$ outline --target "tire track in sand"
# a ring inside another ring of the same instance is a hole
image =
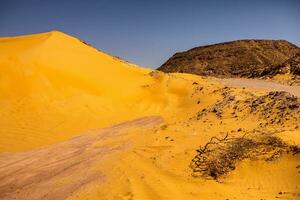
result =
[[[124,150],[129,146],[128,142],[124,141],[113,147],[104,146],[96,147],[92,145],[102,139],[114,137],[124,134],[123,130],[129,128],[149,128],[162,122],[162,118],[158,116],[149,116],[126,122],[102,129],[89,132],[59,143],[45,147],[25,152],[11,153],[4,153],[0,154],[0,199],[10,200],[13,199],[33,200],[48,199],[54,199],[58,200],[66,198],[81,188],[93,182],[101,182],[105,180],[105,174],[92,168],[93,164],[102,160],[103,156]]]

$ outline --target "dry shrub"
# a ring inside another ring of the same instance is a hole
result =
[[[225,137],[220,139],[216,137],[212,137],[209,142],[202,146],[197,149],[197,154],[192,160],[191,165],[190,165],[193,171],[193,176],[197,177],[201,176],[205,178],[212,178],[216,180],[220,177],[234,170],[237,162],[246,159],[255,160],[259,160],[272,161],[280,157],[281,155],[289,153],[295,154],[298,153],[300,148],[297,146],[291,146],[284,142],[278,137],[269,134],[265,135],[253,135],[246,134],[240,137],[233,137],[229,138],[228,133]]]

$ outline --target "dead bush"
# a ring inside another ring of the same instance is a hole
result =
[[[294,154],[299,153],[299,146],[291,146],[284,142],[278,137],[269,134],[263,135],[251,134],[246,134],[240,137],[229,137],[228,134],[225,137],[220,139],[216,137],[212,137],[204,146],[200,146],[197,150],[197,154],[192,160],[190,166],[193,171],[193,176],[198,177],[212,178],[216,180],[220,177],[226,174],[235,169],[237,162],[245,159],[256,160],[261,160],[270,161],[274,160],[278,158],[283,154],[292,153]]]

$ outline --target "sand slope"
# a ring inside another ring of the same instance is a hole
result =
[[[300,103],[298,98],[286,92],[273,92],[272,88],[266,91],[252,84],[232,88],[230,84],[209,78],[185,74],[166,74],[139,67],[99,51],[77,39],[60,32],[54,31],[47,33],[0,39],[0,193],[0,199],[138,199],[148,200],[170,199],[300,199],[300,159],[299,155],[300,135]],[[211,165],[205,166],[199,174],[194,167],[200,151],[210,140],[215,142],[208,147],[209,151],[204,153]],[[217,142],[227,138],[224,143]]]
[[[1,106],[0,111],[2,118],[0,124],[1,128],[0,132],[4,139],[0,141],[0,151],[26,150],[31,148],[56,142],[91,129],[99,128],[129,119],[133,119],[139,116],[155,114],[166,111],[185,103],[186,99],[184,94],[188,92],[182,80],[170,80],[166,76],[157,74],[152,76],[148,75],[150,71],[125,62],[95,49],[83,43],[77,39],[56,31],[52,32],[12,38],[0,38],[0,98]]]

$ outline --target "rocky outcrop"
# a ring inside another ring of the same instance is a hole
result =
[[[285,73],[287,69],[292,73],[299,74],[300,68],[299,69],[300,50],[297,46],[284,40],[240,40],[223,43],[199,47],[183,52],[176,53],[158,69],[164,72],[177,72],[190,73],[200,75],[206,75],[220,77],[241,77],[254,78],[268,76],[273,76],[281,73]]]

